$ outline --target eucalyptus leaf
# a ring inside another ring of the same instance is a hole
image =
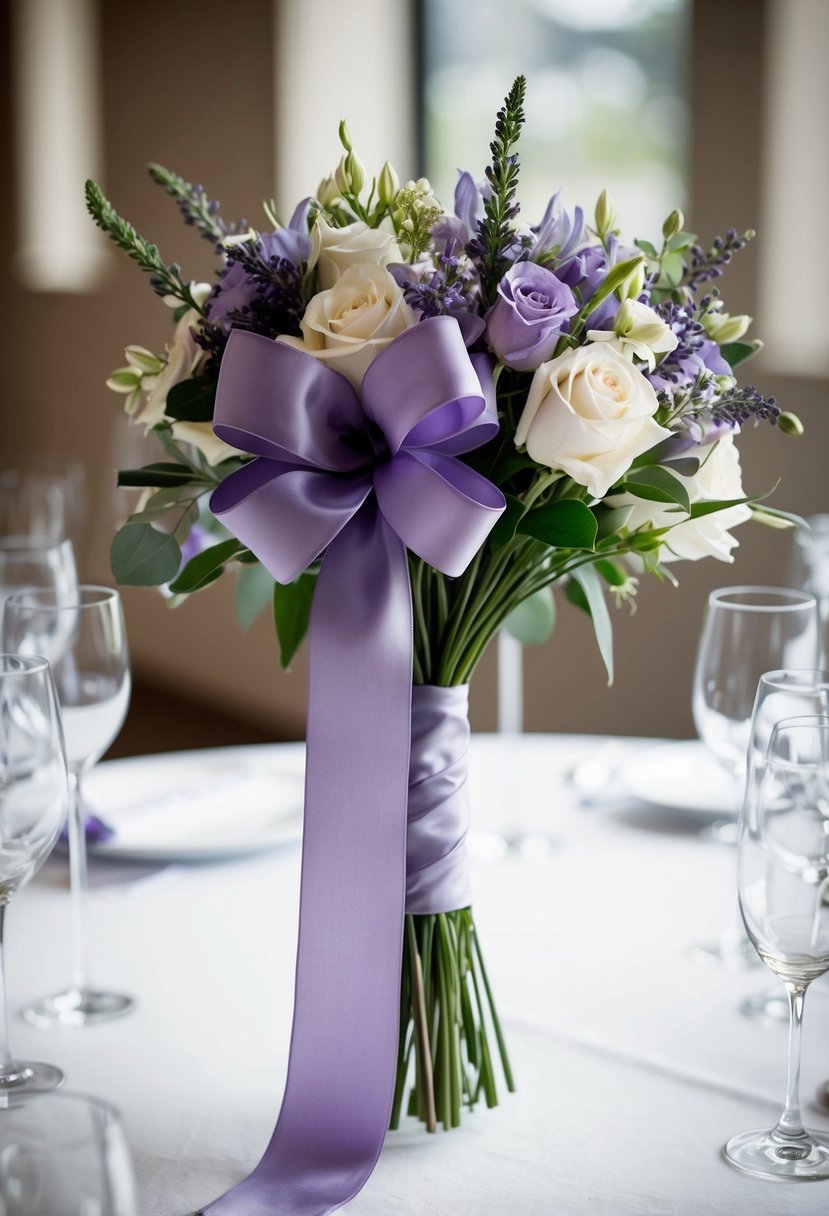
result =
[[[504,620],[503,627],[508,633],[524,645],[537,645],[545,643],[553,632],[556,617],[553,593],[549,586],[540,589],[520,603]]]
[[[138,522],[128,522],[117,533],[111,546],[111,565],[113,574],[118,584],[138,586],[158,586],[166,583],[175,576],[181,561],[180,548],[174,537],[156,529],[150,523]]]
[[[226,563],[242,550],[246,548],[241,541],[233,538],[205,550],[193,557],[170,585],[170,591],[174,594],[192,593],[219,577]]]
[[[655,259],[658,257],[658,252],[654,245],[648,240],[638,238],[634,240],[634,245],[648,255],[650,258]]]
[[[273,590],[273,607],[276,630],[280,646],[280,662],[283,669],[288,669],[308,629],[313,594],[316,583],[316,575],[307,573],[302,574],[292,583],[286,585],[275,583]]]
[[[549,503],[531,510],[520,522],[516,530],[521,534],[530,536],[557,548],[594,551],[598,527],[596,518],[586,504],[576,499],[564,499],[557,502]]]
[[[592,620],[598,647],[608,675],[608,685],[612,685],[614,676],[612,623],[604,596],[600,574],[590,565],[585,565],[572,571],[571,578],[577,582],[583,591]]]
[[[266,569],[258,563],[243,566],[237,574],[235,590],[235,606],[237,621],[241,630],[246,631],[250,628],[256,618],[272,603],[274,588],[274,579]]]

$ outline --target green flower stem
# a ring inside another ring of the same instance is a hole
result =
[[[424,988],[422,961],[418,951],[413,918],[408,916],[406,920],[406,934],[410,984],[409,994],[402,994],[402,1007],[406,1010],[407,999],[411,1004],[414,1040],[416,1045],[417,1065],[420,1083],[419,1090],[424,1098],[424,1112],[422,1116],[429,1133],[436,1133],[436,1115],[434,1097],[434,1082]],[[403,1078],[408,1068],[408,1058],[404,1066]],[[401,1023],[407,1019],[401,1015]]]
[[[510,1092],[515,1092],[515,1085],[506,1046],[493,996],[478,937],[470,916],[468,917],[469,931],[471,937],[489,1005],[489,1010],[504,1072],[507,1085]]]

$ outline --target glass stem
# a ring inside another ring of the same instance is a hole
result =
[[[805,1136],[800,1109],[799,1090],[803,1009],[807,984],[788,982],[786,986],[789,1000],[790,1016],[789,1032],[787,1089],[785,1104],[783,1111],[773,1133],[788,1139],[797,1139]]]
[[[8,1022],[8,1007],[5,977],[5,959],[3,941],[3,936],[6,908],[7,904],[4,902],[0,904],[0,1073],[8,1073],[11,1062]]]
[[[69,812],[68,819],[70,870],[70,884],[73,930],[73,987],[82,992],[89,984],[87,949],[87,860],[85,826],[80,793],[80,775],[72,769],[69,774]]]

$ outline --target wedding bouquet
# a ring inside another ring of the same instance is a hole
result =
[[[335,172],[281,224],[270,202],[262,226],[226,221],[204,191],[156,164],[149,171],[217,255],[213,282],[193,283],[120,217],[93,182],[87,185],[88,208],[98,224],[138,264],[171,311],[176,330],[162,354],[133,345],[107,384],[124,397],[128,415],[157,436],[164,459],[119,475],[119,485],[144,488],[142,498],[113,541],[112,568],[120,583],[166,585],[175,602],[235,569],[241,622],[271,603],[284,666],[289,664],[308,628],[316,585],[344,525],[369,509],[405,543],[414,634],[410,661],[414,685],[450,690],[466,685],[491,638],[523,608],[523,627],[538,641],[552,620],[551,585],[590,615],[608,673],[612,677],[611,617],[606,600],[630,602],[643,571],[674,582],[674,563],[709,556],[732,561],[733,529],[751,516],[777,525],[789,518],[743,491],[737,441],[742,426],[764,422],[795,435],[801,424],[755,388],[739,385],[734,370],[762,345],[745,337],[752,318],[727,313],[717,285],[728,263],[754,235],[732,231],[705,248],[673,210],[656,240],[622,240],[610,197],[602,192],[590,223],[554,193],[538,222],[523,223],[517,198],[524,79],[518,78],[498,115],[484,180],[460,172],[451,211],[434,196],[427,180],[400,182],[390,163],[369,177],[341,123],[342,156]],[[429,1125],[457,1126],[463,1105],[497,1101],[494,1060],[500,1055],[509,1088],[513,1082],[466,895],[444,910],[408,911],[404,922],[402,999],[391,1126],[399,1121],[412,1056],[415,1082],[408,1108]],[[368,577],[355,549],[340,587]],[[462,554],[446,557],[460,532]],[[273,555],[274,533],[288,555]]]

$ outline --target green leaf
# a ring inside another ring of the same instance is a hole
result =
[[[671,252],[662,258],[661,265],[662,273],[665,278],[672,287],[676,287],[680,284],[685,273],[685,263],[680,253],[676,252]]]
[[[750,503],[753,499],[746,497],[729,500],[711,500],[696,502],[691,505],[690,514],[690,519],[695,519],[733,507]]]
[[[242,550],[247,548],[238,540],[233,538],[205,550],[193,557],[170,585],[170,591],[174,594],[190,594],[218,578],[222,572],[226,563]]]
[[[489,540],[490,548],[494,552],[502,548],[512,540],[519,522],[525,512],[525,505],[521,500],[511,494],[505,494],[506,504],[506,509],[500,517],[490,533]]]
[[[557,548],[594,550],[598,525],[595,517],[585,503],[575,499],[564,499],[531,510],[520,522],[517,531],[522,534],[531,536]]]
[[[812,530],[810,525],[806,519],[796,514],[779,509],[763,506],[752,506],[752,515],[757,522],[766,526],[782,528],[793,527],[811,535]]]
[[[628,580],[628,573],[620,563],[609,559],[602,559],[594,563],[594,567],[600,575],[609,586],[623,586]]]
[[[271,604],[274,590],[274,579],[266,569],[258,562],[254,565],[245,565],[238,572],[235,589],[235,606],[237,621],[241,630],[246,631],[250,628],[256,618]]]
[[[617,538],[626,526],[634,509],[632,505],[624,507],[612,509],[600,504],[592,509],[598,523],[597,542],[612,538]]]
[[[494,468],[492,478],[500,487],[517,473],[525,470],[538,468],[537,463],[524,452],[514,450],[509,452],[496,463]],[[475,454],[471,452],[470,456]]]
[[[668,469],[675,473],[684,477],[693,477],[698,471],[701,463],[699,458],[695,457],[682,457],[676,459],[664,461],[661,467]]]
[[[748,343],[740,342],[725,343],[720,349],[720,353],[727,363],[733,368],[751,357],[763,348],[762,341],[756,340]]]
[[[159,462],[133,470],[122,470],[118,472],[117,483],[118,487],[151,487],[156,488],[184,485],[197,480],[193,471],[180,464],[163,462]]]
[[[138,586],[157,586],[166,583],[175,576],[181,561],[181,551],[174,537],[156,529],[150,524],[128,522],[115,536],[111,549],[111,565],[114,577],[119,584]]]
[[[187,379],[173,386],[167,395],[164,411],[166,415],[179,421],[200,422],[212,421],[215,402],[216,386],[199,379]]]
[[[273,591],[273,607],[276,630],[280,646],[280,662],[282,667],[287,670],[308,629],[312,599],[316,581],[315,574],[303,573],[293,583],[286,585],[275,583]]]
[[[612,293],[624,284],[643,262],[643,257],[640,255],[617,264],[612,268],[603,282],[594,294],[580,311],[579,317],[583,318],[587,316]]]
[[[634,245],[648,255],[652,259],[658,259],[658,252],[654,245],[650,241],[643,239],[634,239]]]
[[[504,620],[503,627],[509,634],[525,645],[537,645],[545,643],[553,632],[556,616],[553,594],[551,587],[543,587],[521,602]]]
[[[192,500],[192,487],[185,487],[174,486],[158,490],[149,498],[144,509],[129,516],[129,522],[156,522],[169,514],[172,510],[181,507]]]
[[[577,582],[583,591],[592,620],[595,634],[601,656],[608,675],[608,685],[613,684],[613,644],[611,620],[604,597],[600,574],[590,565],[586,565],[572,571],[571,577]]]
[[[691,506],[687,489],[679,479],[662,466],[649,466],[630,472],[622,484],[624,490],[641,499],[666,503],[675,503],[687,512]]]

